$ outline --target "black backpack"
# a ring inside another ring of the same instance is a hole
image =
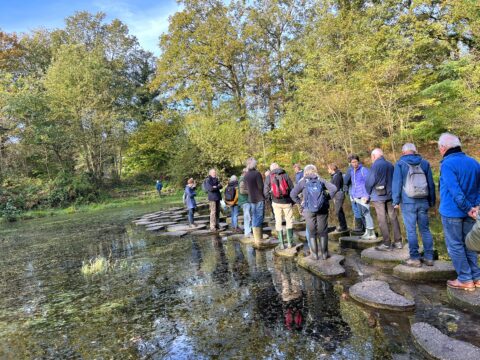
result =
[[[229,184],[226,188],[224,194],[224,198],[226,202],[230,202],[234,200],[235,199],[236,191],[236,186],[232,185]]]

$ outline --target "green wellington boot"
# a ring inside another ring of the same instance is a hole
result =
[[[279,246],[279,248],[283,250],[284,248],[285,250],[285,245],[284,240],[283,231],[278,231],[278,239],[280,243]]]
[[[288,248],[292,248],[293,246],[293,229],[287,229],[286,232],[287,232],[287,236]]]

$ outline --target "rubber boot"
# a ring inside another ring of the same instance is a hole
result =
[[[325,260],[329,257],[328,250],[328,236],[321,236],[320,239],[320,251],[321,259]]]
[[[376,239],[376,235],[374,229],[367,229],[365,233],[361,238],[364,240],[372,240]]]
[[[310,256],[313,260],[317,260],[319,259],[318,254],[318,243],[316,239],[314,238],[310,238],[310,250],[311,254]]]
[[[278,239],[280,243],[279,246],[279,248],[283,250],[284,248],[285,250],[285,245],[284,240],[283,231],[278,231]]]
[[[287,229],[286,232],[287,232],[287,236],[288,248],[292,248],[293,246],[293,229]]]

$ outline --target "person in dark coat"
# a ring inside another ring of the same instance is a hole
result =
[[[161,193],[163,186],[162,182],[159,180],[157,180],[156,183],[156,190],[159,196],[160,197],[161,197]]]
[[[248,201],[252,214],[252,229],[255,241],[259,246],[263,239],[263,235],[264,207],[265,198],[263,193],[264,187],[263,177],[260,172],[256,169],[257,161],[253,158],[249,158],[246,163],[247,172],[244,177],[245,186],[248,190]]]
[[[343,209],[343,205],[345,198],[345,194],[343,189],[344,185],[343,180],[343,176],[342,172],[338,168],[338,166],[334,163],[328,164],[328,171],[331,176],[331,183],[337,187],[337,191],[333,199],[334,204],[335,208],[335,213],[338,219],[339,225],[337,228],[337,232],[346,231],[347,229],[347,224],[345,214]]]
[[[194,179],[190,178],[187,183],[186,187],[185,188],[184,201],[186,206],[188,210],[188,218],[189,224],[192,228],[193,227],[195,226],[194,221],[194,214],[196,207],[196,202],[195,198],[196,194],[195,188],[196,190],[196,185]]]
[[[293,168],[295,172],[295,185],[299,183],[300,181],[304,176],[304,170],[302,169],[300,164],[297,163],[293,165]]]
[[[220,206],[221,196],[220,189],[222,189],[222,185],[217,177],[215,169],[211,169],[208,176],[204,182],[204,188],[208,193],[208,198],[210,210],[210,231],[217,231],[219,228],[219,220],[221,205]]]
[[[365,185],[368,195],[370,196],[376,212],[379,225],[383,238],[383,243],[375,248],[378,250],[392,250],[393,248],[400,249],[403,247],[401,233],[396,209],[392,206],[392,187],[394,166],[384,158],[383,150],[376,148],[371,152],[371,158],[373,164],[367,177]],[[390,238],[390,231],[387,218],[387,213],[393,228],[393,242]]]

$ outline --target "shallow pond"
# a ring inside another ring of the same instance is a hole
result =
[[[252,248],[217,236],[199,238],[185,237],[180,239],[155,236],[129,224],[133,216],[152,209],[135,209],[136,213],[126,211],[36,220],[1,231],[0,286],[0,358],[78,359],[108,358],[199,359],[213,358],[278,359],[422,359],[413,345],[409,330],[411,321],[426,321],[452,336],[480,346],[480,318],[451,307],[447,301],[444,285],[417,285],[397,280],[361,263],[357,252],[350,250],[346,252],[347,277],[334,281],[324,281],[297,267],[294,261],[276,259],[270,251],[256,251]],[[349,285],[371,275],[391,282],[393,288],[416,300],[417,309],[411,313],[384,312],[361,306],[347,296]],[[81,272],[82,263],[101,254],[110,262],[107,271],[96,275],[84,276]]]

